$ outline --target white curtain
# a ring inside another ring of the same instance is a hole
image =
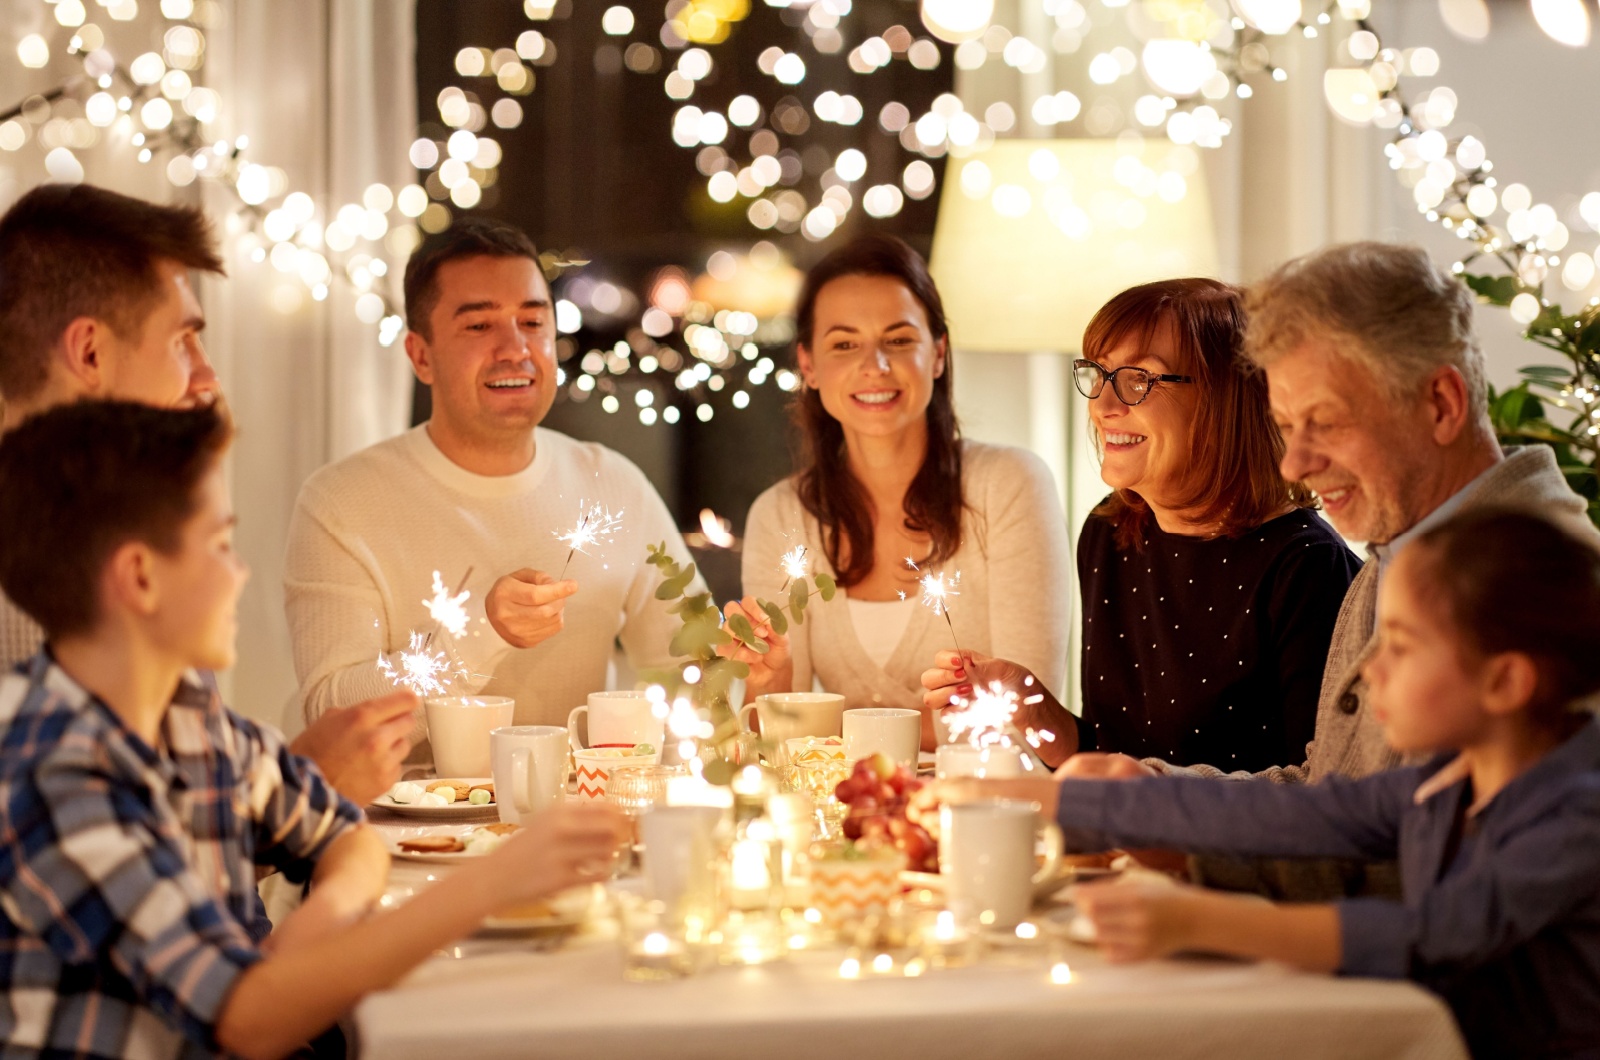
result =
[[[355,318],[353,289],[335,280],[326,301],[314,302],[299,281],[236,253],[229,258],[229,278],[206,283],[207,340],[240,429],[232,467],[239,547],[254,571],[240,607],[240,656],[228,690],[237,710],[296,729],[299,712],[284,710],[296,689],[282,595],[282,568],[288,523],[300,485],[317,467],[403,430],[409,414],[410,373],[400,346],[380,348],[375,328]],[[305,191],[317,202],[324,222],[375,182],[396,188],[415,179],[405,155],[416,124],[413,0],[230,0],[225,24],[210,36],[206,76],[225,101],[218,134],[249,137],[248,157],[285,170],[290,189]],[[206,205],[215,218],[232,218],[238,204],[224,189],[210,189]],[[300,306],[286,313],[273,295],[298,292]],[[397,298],[402,261],[394,261],[390,278]]]

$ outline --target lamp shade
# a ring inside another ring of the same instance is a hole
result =
[[[1207,188],[1200,168],[1185,176],[1159,169],[1171,146],[1148,145],[1132,152],[1112,140],[1016,140],[1001,140],[980,155],[948,162],[932,250],[931,271],[938,284],[956,349],[989,352],[1076,351],[1087,322],[1109,298],[1128,287],[1158,279],[1217,273],[1217,253]]]

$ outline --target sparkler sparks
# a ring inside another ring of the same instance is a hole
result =
[[[464,606],[471,593],[458,587],[457,593],[453,596],[443,584],[440,572],[434,571],[432,577],[432,598],[423,602],[433,620],[454,637],[462,637],[469,620]]]
[[[952,707],[941,714],[954,740],[963,740],[976,747],[998,746],[1010,743],[1009,733],[1020,699],[1016,692],[1004,688],[1000,681],[991,681],[987,687],[975,686],[971,699],[952,699]]]
[[[955,633],[950,613],[949,598],[959,595],[957,588],[962,574],[957,570],[948,580],[944,572],[926,572],[909,556],[904,560],[908,568],[919,574],[923,605],[930,608],[936,616],[943,615],[946,619],[958,657],[964,660],[968,657],[961,649]],[[898,594],[902,600],[907,597],[903,591]]]
[[[427,649],[428,640],[424,634],[414,631],[410,634],[410,649],[399,652],[400,667],[394,666],[389,659],[380,654],[377,663],[379,671],[398,687],[406,688],[420,696],[432,696],[444,693],[461,673],[444,652],[432,652]]]
[[[780,568],[786,576],[786,579],[779,592],[786,591],[790,583],[795,580],[803,580],[808,577],[810,564],[807,547],[802,544],[791,549],[783,554],[780,561]]]
[[[581,553],[588,555],[588,548],[607,542],[621,527],[623,512],[611,513],[600,504],[589,505],[580,499],[580,512],[578,521],[572,530],[565,532],[555,532],[557,539],[569,545],[569,551],[560,576],[562,580],[574,554]]]

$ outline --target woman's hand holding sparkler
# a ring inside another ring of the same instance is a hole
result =
[[[751,671],[746,679],[746,698],[750,699],[757,695],[792,691],[793,665],[787,636],[776,632],[769,617],[754,597],[747,596],[741,601],[728,603],[724,609],[724,630],[728,632],[728,624],[736,615],[747,619],[756,637],[769,647],[764,655],[746,647],[736,638],[718,648],[718,653],[748,665]]]
[[[1012,661],[971,652],[940,651],[935,654],[934,665],[922,674],[924,708],[932,714],[961,709],[981,690],[1000,688],[1017,694],[1017,706],[1011,722],[1020,733],[1048,733],[1049,737],[1036,740],[1029,736],[1028,742],[1047,766],[1055,767],[1075,752],[1078,744],[1076,724],[1071,715],[1027,668]]]
[[[546,572],[525,568],[500,577],[494,584],[485,600],[486,616],[492,628],[507,642],[516,648],[531,648],[560,632],[564,625],[564,602],[579,589],[576,580],[555,580]]]

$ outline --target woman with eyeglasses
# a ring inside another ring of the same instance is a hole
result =
[[[1088,401],[1093,434],[1102,454],[1102,478],[1114,491],[1088,517],[1080,535],[1077,558],[1084,625],[1079,749],[1252,771],[1302,760],[1313,731],[1324,662],[1340,602],[1361,564],[1316,512],[1312,493],[1278,473],[1283,444],[1270,415],[1265,377],[1249,371],[1237,357],[1245,322],[1240,289],[1214,280],[1193,278],[1155,282],[1123,291],[1100,309],[1085,331],[1082,357],[1073,364],[1076,387]],[[949,656],[923,677],[933,708],[974,678],[1018,683],[1022,669],[1002,661],[979,661],[971,676]],[[1064,756],[1051,746],[1045,758],[1053,764]]]
[[[935,725],[922,700],[921,674],[939,649],[952,646],[946,619],[920,603],[919,571],[958,579],[948,615],[963,650],[1007,655],[1029,668],[1052,697],[1064,691],[1070,603],[1070,562],[1066,529],[1053,479],[1041,460],[1024,450],[964,441],[960,434],[952,402],[949,339],[939,294],[920,255],[897,238],[869,234],[827,255],[807,275],[796,313],[798,363],[804,385],[792,408],[801,447],[798,472],[760,495],[748,515],[743,554],[744,601],[727,605],[727,615],[745,614],[770,650],[725,649],[751,666],[745,699],[769,692],[812,691],[814,679],[855,706],[923,709],[923,747],[934,747]],[[799,550],[812,571],[830,572],[842,590],[831,602],[812,597],[800,623],[778,633],[753,598],[786,603],[789,578],[783,559]]]

